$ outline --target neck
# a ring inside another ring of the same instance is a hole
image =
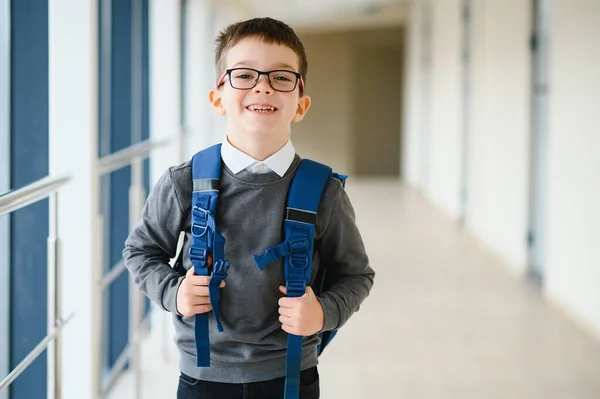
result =
[[[285,146],[289,139],[289,136],[281,137],[271,137],[267,136],[259,137],[249,137],[243,134],[239,135],[227,133],[227,139],[231,145],[258,161],[263,161],[278,151]]]

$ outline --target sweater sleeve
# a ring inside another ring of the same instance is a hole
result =
[[[169,312],[178,313],[176,307],[176,299],[177,291],[184,277],[174,270],[169,264],[170,259],[176,256],[178,240],[184,221],[184,213],[172,177],[171,170],[167,170],[161,177],[149,194],[143,209],[141,219],[126,239],[123,254],[125,264],[135,283],[143,293],[159,306]]]
[[[343,326],[357,310],[369,294],[374,282],[375,273],[370,264],[360,232],[356,224],[355,212],[348,196],[341,184],[337,182],[336,186],[337,190],[328,223],[321,240],[321,267],[327,267],[329,287],[318,296],[324,312],[324,331],[338,329]]]

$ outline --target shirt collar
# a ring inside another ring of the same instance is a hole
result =
[[[263,161],[258,161],[245,153],[239,150],[229,143],[226,137],[223,141],[221,149],[221,156],[223,161],[234,174],[237,174],[243,170],[255,164],[263,163],[281,177],[285,174],[291,165],[295,157],[295,149],[290,139],[279,151],[278,151]]]

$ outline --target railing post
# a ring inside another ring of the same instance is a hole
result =
[[[135,398],[141,399],[142,378],[141,371],[140,337],[141,321],[143,317],[143,299],[140,292],[130,276],[129,291],[129,297],[130,315],[129,319],[130,325],[129,330],[131,350],[130,364],[133,372]],[[129,194],[129,227],[131,231],[138,222],[142,211],[145,196],[143,184],[143,163],[141,157],[135,157],[131,163],[131,184]]]
[[[95,342],[98,362],[96,366],[95,371],[98,383],[97,399],[105,399],[105,393],[103,390],[103,375],[106,365],[106,357],[108,345],[108,340],[104,334],[106,330],[106,323],[104,323],[104,313],[106,302],[104,294],[105,288],[102,284],[106,254],[105,247],[105,219],[101,212],[98,212],[96,216],[98,230],[95,245],[96,252],[98,255],[98,268],[94,270],[93,277],[94,284],[93,289],[94,307],[95,311],[93,316],[94,336],[98,338]]]
[[[6,0],[0,2],[0,88],[0,130],[6,133],[0,133],[0,192],[10,191],[11,138],[10,132],[11,124],[10,120],[11,116],[10,106],[11,102],[11,26],[11,1]],[[0,353],[8,353],[10,346],[10,290],[10,250],[10,227],[9,216],[0,216],[0,264],[6,264],[8,267],[0,267]],[[9,356],[0,355],[0,376],[7,375],[10,371]],[[5,392],[0,394],[0,399],[8,399],[9,395]]]
[[[48,333],[55,329],[57,320],[61,317],[59,299],[60,289],[59,285],[60,279],[60,272],[58,248],[58,193],[54,192],[49,197],[49,234],[47,242],[47,327]],[[60,335],[57,338],[49,343],[47,350],[47,399],[61,399],[60,384]]]

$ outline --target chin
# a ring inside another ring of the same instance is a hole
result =
[[[244,131],[249,135],[261,137],[270,137],[280,135],[282,131],[286,130],[280,126],[269,125],[265,124],[254,124],[246,127],[243,131]]]
[[[257,128],[259,129],[246,129],[245,132],[246,135],[258,138],[268,138],[273,137],[278,135],[278,134],[277,130],[271,130],[263,129]]]

